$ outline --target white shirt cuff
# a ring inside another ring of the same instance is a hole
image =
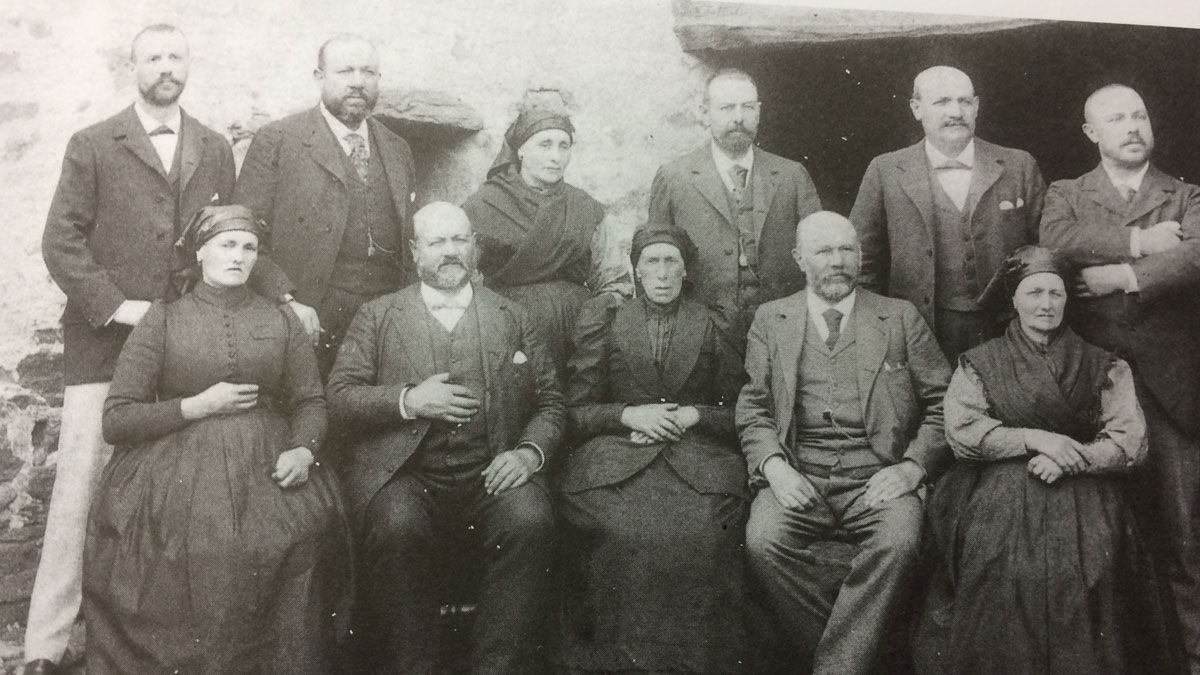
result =
[[[412,389],[412,385],[405,385],[402,389],[398,398],[398,406],[401,417],[405,420],[415,420],[416,416],[409,413],[406,407],[405,402],[407,393]]]
[[[1135,259],[1142,257],[1142,253],[1140,243],[1140,228],[1136,227],[1132,227],[1130,230],[1130,253],[1132,258]]]
[[[1126,274],[1127,280],[1125,291],[1127,293],[1136,293],[1140,290],[1136,274],[1131,265],[1126,263],[1127,264],[1121,264]]]
[[[528,447],[535,450],[539,456],[539,465],[534,469],[534,473],[538,472],[544,467],[545,461],[545,455],[542,449],[534,442],[526,440],[518,443],[517,448]]]

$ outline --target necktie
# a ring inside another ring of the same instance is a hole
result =
[[[1138,191],[1131,186],[1124,185],[1120,188],[1123,196],[1126,202],[1132,202]]]
[[[843,314],[836,309],[832,307],[824,311],[823,316],[828,327],[828,335],[825,341],[827,347],[831,352],[840,338],[840,325]]]
[[[363,136],[357,133],[349,133],[345,138],[351,148],[349,156],[350,160],[361,180],[366,182],[368,177],[368,172],[369,158],[365,140]]]
[[[971,167],[965,163],[957,159],[950,159],[934,167],[935,171],[952,170],[970,170]]]
[[[729,174],[732,180],[734,198],[740,204],[742,201],[743,192],[745,188],[748,174],[748,169],[740,164],[733,164],[729,169]]]
[[[160,135],[174,135],[175,133],[171,128],[165,125],[162,125],[149,132],[148,136],[152,137]]]

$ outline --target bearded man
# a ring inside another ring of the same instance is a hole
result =
[[[759,307],[748,336],[746,369],[750,379],[740,393],[735,416],[752,483],[761,489],[753,500],[746,533],[750,569],[796,649],[811,652],[814,674],[871,673],[911,578],[921,537],[922,503],[917,492],[945,469],[952,459],[943,430],[943,397],[952,373],[929,328],[911,302],[880,296],[858,286],[859,243],[851,221],[833,212],[817,212],[798,223],[795,259],[807,278],[806,290]],[[803,562],[812,543],[823,540],[853,541],[860,547],[831,607],[826,602],[818,579],[806,578]]]
[[[333,426],[354,429],[356,441],[347,446],[346,490],[359,547],[359,610],[354,635],[362,637],[363,667],[369,673],[428,673],[433,667],[438,632],[434,553],[457,531],[476,534],[483,574],[472,638],[471,673],[537,672],[536,655],[544,652],[544,633],[538,630],[544,617],[552,549],[553,515],[542,467],[558,447],[565,425],[565,409],[555,370],[532,323],[519,305],[471,281],[476,265],[476,238],[465,211],[445,202],[433,202],[415,213],[412,253],[421,282],[364,304],[352,323],[332,372],[326,392]]]
[[[404,242],[411,238],[410,213],[415,198],[413,156],[407,143],[369,115],[377,102],[381,74],[377,52],[371,43],[357,36],[339,35],[327,41],[319,50],[314,78],[320,89],[321,101],[316,107],[269,124],[256,133],[247,154],[234,191],[234,202],[248,206],[265,221],[270,231],[271,254],[283,273],[270,279],[269,295],[290,305],[304,323],[316,347],[321,375],[327,377],[347,326],[363,302],[396,290],[410,279]]]
[[[802,278],[791,258],[796,224],[804,217],[822,209],[817,190],[802,164],[764,151],[754,146],[762,106],[754,80],[742,70],[722,69],[708,79],[700,113],[712,139],[691,153],[660,167],[652,184],[648,223],[671,223],[689,232],[700,254],[690,278],[696,297],[720,312],[740,348],[747,330],[758,304],[790,294],[801,288]]]

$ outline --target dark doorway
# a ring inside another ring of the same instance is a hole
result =
[[[1200,126],[1197,111],[1200,88],[1200,30],[1070,22],[1056,22],[982,34],[838,41],[787,48],[750,48],[699,56],[711,65],[743,67],[757,79],[764,108],[758,143],[765,149],[802,162],[812,174],[827,208],[848,214],[866,166],[874,156],[917,142],[922,135],[907,106],[913,77],[927,66],[942,64],[958,66],[972,77],[981,100],[977,132],[980,138],[1033,153],[1047,181],[1081,175],[1097,163],[1096,151],[1080,131],[1083,101],[1093,88],[1113,80],[1138,87],[1150,110],[1156,138],[1155,162],[1160,168],[1193,183],[1200,182]]]

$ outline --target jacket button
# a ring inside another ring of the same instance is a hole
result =
[[[159,241],[163,241],[165,238],[165,234],[160,232],[156,235],[156,239]]]
[[[732,248],[726,248],[725,251],[725,255],[730,256],[732,256],[734,252]]]
[[[929,297],[925,297],[923,300],[924,304],[928,305],[929,303],[930,305],[930,299]]]
[[[927,256],[931,258],[935,255],[934,254],[933,250],[927,250]]]

